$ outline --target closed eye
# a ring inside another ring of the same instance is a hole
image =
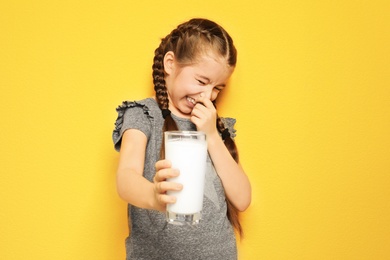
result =
[[[198,79],[197,81],[202,85],[206,85],[206,83],[201,80]]]

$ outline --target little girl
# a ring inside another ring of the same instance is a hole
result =
[[[237,212],[246,210],[251,200],[251,188],[248,178],[238,162],[238,155],[233,139],[235,135],[234,125],[235,119],[218,117],[214,103],[218,95],[225,87],[235,67],[237,54],[231,38],[223,28],[210,20],[202,19],[193,19],[180,25],[162,40],[155,52],[153,68],[153,77],[155,96],[138,101],[131,102],[127,101],[117,108],[118,116],[113,136],[115,147],[120,153],[117,175],[117,187],[120,197],[129,203],[128,209],[130,234],[126,241],[127,259],[181,259],[237,259],[236,239],[233,228],[241,235],[242,231]],[[205,191],[201,223],[193,226],[180,226],[168,224],[164,214],[167,204],[175,203],[176,198],[165,193],[169,191],[178,191],[184,188],[180,183],[167,182],[166,179],[178,176],[181,172],[171,167],[171,163],[164,158],[163,132],[171,130],[196,130],[206,133],[208,150],[207,170],[205,184]]]

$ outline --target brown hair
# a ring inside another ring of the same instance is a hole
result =
[[[164,57],[167,52],[172,51],[180,64],[188,64],[195,63],[197,58],[211,50],[213,54],[217,54],[226,59],[227,64],[232,67],[236,66],[237,52],[232,39],[226,31],[220,26],[214,22],[206,19],[192,19],[189,21],[181,24],[162,40],[159,46],[155,51],[153,66],[153,80],[155,93],[157,102],[164,115],[165,119],[162,132],[169,131],[178,130],[177,125],[168,111],[169,107],[168,95],[164,77]],[[224,140],[225,145],[234,159],[238,162],[238,153],[234,142],[228,133],[220,117],[217,117],[216,125],[218,130],[222,135]],[[228,208],[227,215],[230,222],[240,235],[242,235],[242,228],[239,221],[238,215],[238,211],[227,198],[226,198]],[[164,145],[161,146],[161,158],[165,157]]]

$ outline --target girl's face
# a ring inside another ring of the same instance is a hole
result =
[[[169,52],[165,55],[164,62],[164,66],[166,74],[165,78],[169,101],[169,109],[176,115],[180,117],[189,118],[193,108],[197,102],[201,94],[213,101],[216,99],[219,93],[225,86],[234,69],[234,68],[228,66],[226,60],[221,58],[217,58],[207,55],[202,56],[197,63],[180,67],[175,58],[173,52]]]

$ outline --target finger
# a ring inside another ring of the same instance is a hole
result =
[[[210,108],[206,107],[207,106],[203,103],[197,103],[194,107],[194,109],[196,109],[203,112],[205,112]]]
[[[207,115],[205,116],[216,113],[216,110],[213,104],[210,100],[206,99],[205,98],[204,103],[198,103],[195,105],[193,111],[195,116],[196,115],[198,116]]]
[[[206,114],[207,112],[207,108],[204,106],[198,103],[199,104],[196,104],[191,113],[191,115],[199,118],[203,118]]]
[[[202,117],[215,113],[215,108],[211,101],[207,100],[209,102],[201,103],[197,103],[194,107],[192,111],[192,115],[194,115],[198,117]]]
[[[154,182],[161,182],[167,180],[165,179],[173,178],[179,176],[179,170],[177,169],[172,168],[168,168],[166,169],[162,169],[156,172],[155,176],[154,177]]]
[[[169,168],[171,167],[171,162],[168,160],[160,160],[156,162],[155,165],[156,171],[158,171],[162,169]]]
[[[199,104],[200,104],[207,108],[209,108],[214,107],[214,106],[209,98],[207,98],[207,96],[203,93],[201,93],[196,101],[198,105]]]
[[[163,181],[165,182],[159,182],[155,184],[155,192],[159,194],[164,194],[168,191],[178,191],[182,190],[183,186],[182,184],[174,182],[169,182]]]
[[[157,196],[157,199],[159,203],[166,204],[171,204],[176,202],[176,197],[174,196],[172,196],[164,194],[161,194]]]
[[[198,104],[197,104],[192,111],[191,115],[196,117],[200,119],[210,120],[214,118],[216,114],[216,111],[214,107],[213,106],[208,108],[205,107],[205,106]]]

